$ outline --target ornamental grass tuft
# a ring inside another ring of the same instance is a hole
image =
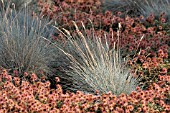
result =
[[[64,70],[66,74],[70,77],[71,77],[72,85],[70,88],[72,90],[80,90],[85,92],[86,93],[93,93],[97,90],[100,94],[109,92],[110,91],[114,94],[118,95],[122,93],[126,93],[127,94],[134,90],[135,90],[137,84],[137,80],[131,76],[129,69],[126,64],[126,60],[121,59],[120,51],[118,47],[118,44],[116,45],[112,48],[109,47],[109,42],[106,35],[104,39],[103,39],[92,34],[91,33],[92,37],[89,37],[84,34],[80,31],[75,22],[73,22],[75,26],[77,33],[77,37],[73,36],[70,32],[65,29],[60,30],[58,27],[57,29],[64,34],[67,38],[67,43],[63,49],[60,45],[56,47],[66,55],[70,62],[69,70],[68,68]],[[71,48],[70,51],[65,48]],[[84,30],[86,29],[82,23]]]
[[[103,1],[102,4],[102,8],[104,11],[109,10],[113,12],[113,13],[117,12],[121,12],[126,15],[133,16],[138,16],[142,15],[146,17],[152,14],[156,15],[154,16],[159,16],[160,14],[164,12],[167,16],[169,16],[170,8],[170,0],[104,0],[100,0]]]
[[[37,74],[44,72],[48,73],[50,69],[49,70],[48,64],[52,57],[51,58],[50,51],[51,53],[50,45],[48,42],[44,41],[43,37],[49,38],[51,33],[52,33],[52,29],[48,26],[49,22],[49,21],[41,19],[37,16],[32,16],[30,12],[29,13],[28,8],[26,8],[22,11],[17,11],[14,9],[10,9],[8,5],[7,9],[1,8],[0,17],[0,65],[4,68],[11,70],[17,70],[21,75],[25,72],[33,72]]]

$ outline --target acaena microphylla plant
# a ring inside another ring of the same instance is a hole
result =
[[[32,16],[26,7],[23,11],[16,12],[15,9],[9,9],[9,8],[6,10],[2,10],[0,17],[0,65],[5,68],[8,69],[14,70],[18,70],[20,74],[25,72],[29,72],[31,71],[37,73],[37,74],[41,72],[49,72],[49,69],[48,64],[51,59],[50,53],[51,51],[49,43],[45,42],[42,37],[44,37],[48,38],[52,32],[52,29],[48,26],[49,22],[46,20],[41,19],[36,16]]]
[[[76,40],[67,30],[64,29],[65,33],[61,31],[61,30],[57,28],[58,30],[64,34],[68,39],[69,46],[70,44],[73,50],[74,49],[75,53],[67,51],[59,47],[57,48],[59,49],[67,56],[71,63],[72,64],[68,67],[71,68],[65,70],[66,74],[72,77],[73,85],[74,88],[78,90],[85,91],[83,92],[89,93],[93,92],[97,90],[101,93],[105,93],[110,91],[115,94],[117,95],[123,92],[125,93],[129,93],[134,90],[135,90],[137,81],[130,75],[130,71],[129,70],[125,65],[126,64],[121,58],[120,53],[118,47],[116,50],[115,48],[111,49],[109,47],[109,43],[107,38],[105,35],[105,39],[101,39],[100,37],[95,37],[89,38],[84,35],[83,34],[78,28],[76,24],[73,22],[76,28],[76,29],[78,37]],[[82,24],[83,28],[85,29],[84,25]]]

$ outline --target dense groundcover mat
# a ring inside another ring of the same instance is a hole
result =
[[[138,86],[136,91],[132,91],[129,95],[122,93],[117,96],[110,92],[100,95],[96,93],[95,95],[91,94],[85,94],[80,91],[75,92],[77,93],[68,92],[63,95],[62,88],[59,84],[56,84],[57,89],[50,89],[50,82],[48,81],[43,82],[37,79],[35,74],[30,75],[25,73],[25,77],[30,76],[30,82],[28,82],[28,79],[22,80],[18,77],[12,77],[8,74],[6,70],[1,70],[0,82],[1,80],[0,89],[0,102],[1,113],[6,112],[10,113],[17,112],[25,113],[34,112],[41,113],[45,112],[54,113],[62,113],[71,112],[75,113],[88,112],[97,112],[101,113],[106,112],[116,113],[125,112],[162,112],[167,113],[170,109],[169,96],[170,86],[169,88],[170,81],[170,77],[167,75],[158,77],[159,81],[158,83],[154,83],[146,90],[141,90]],[[59,82],[59,78],[56,78],[56,82]]]
[[[169,14],[170,1],[166,0],[166,2],[162,0],[153,2],[153,0],[146,0],[142,3],[141,0],[75,0],[30,0],[26,2],[17,0],[5,1],[1,0],[0,3],[0,90],[0,112],[3,113],[90,113],[166,113],[170,112],[170,27]]]

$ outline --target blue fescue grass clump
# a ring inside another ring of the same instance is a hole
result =
[[[8,7],[4,9],[2,8],[1,7],[0,18],[0,66],[7,69],[14,70],[18,70],[20,74],[26,71],[27,72],[33,72],[39,74],[37,73],[44,72],[49,73],[50,71],[49,67],[48,66],[49,63],[52,58],[50,54],[52,50],[50,47],[50,44],[43,39],[44,37],[49,38],[52,32],[52,29],[48,26],[49,22],[49,21],[41,19],[37,16],[32,16],[30,12],[29,12],[27,8],[21,11],[17,11]]]
[[[142,15],[146,17],[150,15],[150,14],[154,14],[155,16],[159,16],[162,12],[166,13],[167,16],[170,16],[170,0],[105,0],[103,3],[102,1],[103,5],[103,9],[107,10],[111,10],[114,13],[120,11],[125,15],[135,16],[139,16]]]
[[[9,6],[12,7],[13,4],[15,4],[15,8],[16,10],[20,10],[24,8],[24,7],[29,5],[35,1],[36,0],[0,0],[0,6],[6,8]]]
[[[160,14],[164,12],[165,14],[170,16],[170,0],[128,0],[126,1],[130,4],[129,5],[133,4],[134,7],[135,5],[137,10],[138,8],[138,10],[141,14],[145,16],[149,16],[150,14],[154,14],[155,16],[159,16]]]
[[[66,55],[70,62],[70,64],[69,69],[64,69],[65,73],[69,76],[64,76],[67,77],[71,77],[70,80],[72,81],[72,85],[69,89],[74,91],[78,90],[82,91],[86,93],[94,93],[97,89],[102,95],[102,93],[106,93],[110,91],[115,94],[118,95],[122,93],[124,93],[128,94],[132,91],[136,89],[137,84],[137,80],[131,76],[131,74],[126,64],[126,59],[124,62],[122,58],[121,59],[120,50],[118,49],[114,49],[116,48],[110,49],[109,47],[109,43],[106,36],[104,40],[99,37],[93,37],[95,35],[91,34],[92,38],[89,38],[84,35],[83,34],[78,28],[76,24],[75,23],[77,34],[77,38],[73,37],[72,36],[70,32],[64,29],[61,31],[61,30],[57,28],[58,30],[64,34],[68,39],[67,44],[64,46],[69,46],[66,48],[70,48],[71,51],[65,48],[60,47],[56,45],[58,49]]]

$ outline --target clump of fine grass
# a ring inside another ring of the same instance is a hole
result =
[[[34,0],[0,0],[0,6],[3,7],[7,8],[8,6],[12,6],[12,4],[15,4],[16,8],[16,10],[20,10],[24,8],[25,6],[29,6],[30,4],[34,4],[32,3],[36,1]]]
[[[51,57],[50,53],[51,51],[49,43],[45,42],[42,37],[50,38],[49,37],[53,30],[48,27],[49,22],[45,20],[41,20],[38,16],[32,16],[26,7],[23,11],[16,12],[15,9],[10,9],[8,5],[7,9],[1,9],[0,18],[0,66],[7,69],[12,70],[18,70],[19,73],[29,72],[33,72],[38,74],[42,72],[44,72],[48,73],[50,69],[49,70],[48,64],[52,57]]]
[[[126,15],[134,16],[138,16],[142,15],[146,17],[150,15],[150,14],[154,14],[155,16],[159,16],[162,12],[166,13],[167,16],[169,16],[170,14],[169,15],[170,9],[170,0],[104,0],[102,3],[102,8],[105,10],[109,10],[113,12],[113,13],[121,11],[119,12],[121,12]]]
[[[136,79],[132,77],[128,68],[126,65],[126,61],[123,61],[120,54],[120,50],[115,48],[111,49],[109,47],[109,43],[107,38],[105,35],[105,39],[101,39],[100,37],[96,37],[88,38],[81,32],[80,31],[75,23],[76,30],[79,38],[77,39],[73,38],[70,32],[64,29],[62,31],[61,30],[57,28],[57,29],[64,34],[68,39],[68,44],[72,50],[72,51],[65,50],[57,45],[57,48],[65,54],[68,58],[70,62],[69,70],[68,68],[64,70],[69,77],[71,77],[72,83],[71,90],[79,90],[83,91],[87,93],[93,93],[97,90],[101,93],[106,93],[110,91],[115,94],[117,95],[121,93],[127,93],[127,94],[134,90],[135,90],[137,81]],[[66,33],[62,32],[64,30],[65,32]]]
[[[135,16],[135,17],[140,15],[141,13],[138,8],[138,7],[135,6],[135,1],[133,1],[133,2],[129,0],[130,1],[126,0],[100,0],[102,3],[101,8],[104,10],[102,11],[110,10],[108,11],[112,11],[113,14],[116,14],[118,12],[122,12],[122,15],[125,15],[123,16],[127,15],[131,16]]]
[[[167,14],[168,15],[169,15],[170,9],[170,0],[129,0],[126,2],[130,5],[131,4],[137,8],[135,9],[138,9],[141,14],[145,16],[150,16],[148,15],[153,14],[157,16],[158,16],[163,12]]]

